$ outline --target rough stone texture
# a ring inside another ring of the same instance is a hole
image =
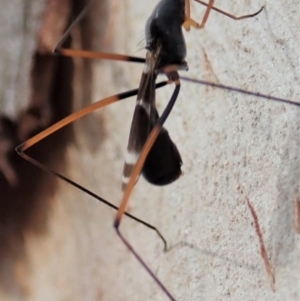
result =
[[[16,0],[10,1],[2,1],[1,6],[0,30],[1,50],[0,71],[1,69],[1,112],[5,112],[10,117],[15,118],[19,111],[26,106],[26,100],[28,99],[30,92],[29,76],[32,59],[32,54],[36,46],[37,38],[37,33],[41,20],[41,14],[43,10],[45,1],[40,1],[30,0],[28,1]]]
[[[167,123],[167,128],[182,154],[184,175],[176,183],[164,188],[151,186],[140,178],[129,207],[131,213],[158,227],[173,248],[168,254],[163,253],[161,241],[149,230],[125,218],[121,228],[145,260],[178,300],[291,300],[299,300],[300,290],[299,236],[296,232],[293,219],[293,200],[299,193],[300,161],[299,157],[300,137],[299,127],[300,113],[298,108],[235,93],[182,82],[182,89],[178,102]],[[20,291],[1,300],[168,300],[117,238],[112,227],[114,212],[69,185],[62,184],[53,201],[53,209],[46,236],[28,235],[26,245],[28,258],[25,264],[16,265],[16,271],[22,284]],[[299,78],[300,57],[298,51],[300,44],[298,23],[299,7],[296,0],[282,3],[251,1],[229,1],[221,3],[223,9],[239,15],[257,10],[264,3],[267,7],[259,16],[252,19],[236,22],[216,13],[212,13],[204,30],[187,33],[188,61],[190,69],[185,75],[194,78],[203,79],[289,99],[300,101]],[[135,101],[133,97],[93,115],[94,124],[89,126],[89,133],[78,130],[79,143],[69,147],[69,176],[117,205],[121,197],[120,184],[124,153]],[[145,21],[156,1],[111,1],[105,50],[143,56],[143,29]],[[99,62],[94,66],[93,99],[97,99],[136,87],[143,67],[127,63]],[[246,204],[246,196],[250,199],[257,212],[276,279],[276,293],[271,290],[260,254],[252,217]],[[157,92],[158,108],[162,110],[172,92],[172,87]],[[200,20],[202,13],[201,6],[194,3],[193,16]],[[98,126],[103,126],[106,134],[99,137]]]

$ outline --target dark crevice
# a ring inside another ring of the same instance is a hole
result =
[[[20,143],[71,113],[72,109],[72,91],[73,63],[71,59],[36,53],[33,60],[33,66],[31,78],[32,82],[32,94],[28,109],[21,113],[17,121],[13,121],[1,116],[2,144],[10,145],[2,155],[7,161],[9,167],[16,177],[14,182],[3,173],[0,177],[0,189],[1,193],[0,206],[0,222],[1,226],[0,235],[0,247],[1,253],[13,248],[13,239],[9,239],[10,243],[3,238],[8,232],[10,237],[14,237],[18,239],[23,239],[26,232],[32,230],[40,232],[45,230],[48,208],[47,202],[55,190],[57,180],[18,157],[14,149]],[[65,165],[64,154],[65,147],[72,141],[72,128],[68,127],[49,137],[28,151],[33,157],[46,164],[63,170]]]
[[[18,290],[15,264],[26,257],[24,243],[28,234],[42,235],[47,233],[47,224],[51,211],[51,200],[57,189],[58,179],[40,170],[17,155],[15,151],[15,147],[29,138],[70,114],[74,107],[73,98],[74,70],[75,66],[73,60],[69,58],[52,55],[47,47],[39,45],[38,49],[33,58],[31,80],[32,93],[27,109],[21,112],[17,120],[10,120],[4,116],[0,116],[0,243],[0,279],[3,289],[10,292]],[[66,147],[71,143],[75,142],[72,124],[53,134],[26,151],[31,156],[55,170],[63,173],[66,168]],[[91,27],[84,21],[79,29],[79,41],[68,40],[65,47],[75,44],[82,48],[90,49],[92,37],[89,33]],[[80,85],[85,99],[90,99],[91,63],[83,61],[84,68],[80,71],[84,80]],[[70,22],[86,1],[74,1],[75,5],[64,17]],[[83,41],[82,36],[87,36]]]

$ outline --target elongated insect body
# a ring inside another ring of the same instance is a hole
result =
[[[146,49],[148,50],[144,69],[140,83],[139,92],[137,98],[136,106],[132,122],[126,157],[129,161],[125,161],[122,180],[124,190],[129,181],[132,169],[135,165],[150,133],[151,132],[159,117],[156,107],[154,86],[158,73],[164,73],[168,76],[171,76],[163,69],[173,65],[174,71],[181,70],[187,70],[187,64],[185,60],[186,52],[185,42],[182,31],[182,25],[185,19],[184,1],[172,0],[159,2],[146,23]],[[142,170],[144,176],[151,184],[162,185],[169,184],[178,178],[181,174],[180,168],[182,161],[176,146],[171,140],[167,130],[163,128],[148,155]]]

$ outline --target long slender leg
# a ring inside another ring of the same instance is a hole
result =
[[[164,285],[156,276],[131,245],[123,235],[120,231],[119,227],[127,205],[129,200],[129,198],[135,184],[136,179],[140,173],[142,169],[144,163],[150,150],[154,143],[164,123],[168,117],[175,103],[179,93],[180,89],[180,83],[179,76],[177,72],[172,72],[171,77],[175,84],[175,88],[171,98],[168,104],[163,113],[152,130],[143,148],[139,158],[131,174],[130,179],[123,196],[114,224],[117,234],[127,247],[133,254],[143,267],[144,267],[154,280],[161,288],[170,299],[175,301],[174,297],[173,297]]]
[[[239,17],[233,15],[220,9],[216,7],[211,7],[211,9],[217,11],[217,12],[222,14],[232,19],[236,20],[240,20],[253,17],[259,14],[264,8],[264,6],[263,6],[256,12],[251,14],[239,16]],[[193,0],[205,6],[208,6],[208,4],[200,0]]]
[[[205,25],[209,16],[209,14],[213,6],[214,0],[210,0],[204,15],[201,23],[199,27],[200,29],[205,27]]]
[[[266,100],[270,100],[287,104],[300,107],[300,102],[290,100],[261,93],[257,92],[252,92],[248,91],[238,88],[232,86],[228,86],[220,84],[210,82],[206,82],[206,81],[189,78],[184,76],[180,76],[181,80],[197,84],[199,84],[215,88],[223,89],[226,90],[243,94],[245,95],[254,96],[258,98]]]
[[[101,52],[97,52],[82,50],[63,48],[55,50],[55,54],[71,57],[77,57],[91,59],[103,59],[112,60],[123,61],[141,63],[145,63],[145,59],[143,58],[125,55],[119,54],[107,53]]]
[[[131,174],[130,179],[123,196],[118,212],[115,222],[115,227],[119,226],[121,219],[126,207],[129,200],[129,197],[135,184],[136,180],[140,173],[142,169],[144,163],[150,150],[154,143],[164,123],[168,117],[175,103],[179,93],[180,87],[180,82],[178,72],[173,72],[177,75],[175,79],[174,77],[175,89],[169,102],[163,113],[158,120],[156,124],[153,128],[143,148],[139,158]]]
[[[103,99],[84,108],[70,115],[53,125],[31,138],[26,141],[17,147],[17,150],[24,151],[35,144],[51,134],[74,121],[94,111],[94,110],[102,108],[108,105],[116,102],[122,99],[130,97],[136,95],[138,91],[138,89],[133,90],[122,93]],[[166,82],[163,83],[166,84]]]
[[[183,25],[186,30],[189,31],[191,26],[192,27],[198,28],[200,29],[204,28],[208,18],[210,12],[213,7],[214,0],[210,0],[208,4],[207,5],[206,4],[207,8],[203,17],[202,21],[200,25],[190,17],[191,16],[186,14],[186,19]],[[186,1],[185,7],[186,7],[189,7],[191,5]],[[190,9],[187,10],[187,8],[186,9],[186,11],[189,15],[190,13]]]
[[[199,0],[193,0],[207,7],[205,14],[202,20],[201,24],[198,23],[190,17],[190,9],[189,0],[186,0],[186,19],[183,25],[186,30],[189,31],[191,26],[195,28],[200,29],[204,28],[209,16],[210,10],[214,10],[232,19],[236,20],[240,20],[253,17],[259,14],[264,8],[264,6],[261,7],[257,12],[250,14],[246,15],[238,16],[233,15],[218,8],[213,6],[213,0],[211,0],[208,4],[203,1]]]
[[[69,179],[39,162],[25,153],[24,152],[31,147],[43,139],[60,129],[74,121],[86,115],[95,110],[123,99],[136,95],[139,89],[135,89],[106,98],[95,103],[81,110],[70,115],[26,141],[20,145],[16,149],[17,153],[26,160],[43,170],[52,174],[56,176],[79,189],[85,192],[98,200],[114,209],[119,209],[117,207],[90,191],[85,188],[79,184]],[[162,240],[164,245],[164,250],[168,249],[166,241],[158,229],[151,225],[125,212],[125,215],[138,222],[155,231]],[[165,86],[169,82],[165,81],[156,85],[156,89],[157,88]]]
[[[72,31],[77,25],[84,17],[87,13],[90,8],[94,2],[96,0],[90,0],[85,6],[80,13],[70,25],[62,36],[57,44],[54,48],[53,52],[55,53],[57,49],[60,49]]]
[[[190,19],[191,15],[190,17],[190,0],[185,0],[185,14],[187,19]]]
[[[90,0],[86,6],[85,6],[81,12],[67,29],[53,50],[54,54],[66,56],[71,57],[78,57],[92,59],[103,59],[123,61],[127,61],[140,63],[144,63],[145,59],[143,58],[125,55],[109,53],[99,52],[80,50],[76,50],[62,47],[66,40],[71,33],[74,28],[82,19],[86,14],[89,9],[94,2],[94,0]]]

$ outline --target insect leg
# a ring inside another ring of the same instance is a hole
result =
[[[167,289],[164,285],[156,276],[123,235],[120,230],[119,227],[122,217],[123,216],[127,205],[129,201],[129,198],[135,184],[136,180],[142,169],[144,163],[150,150],[154,143],[164,123],[168,117],[175,103],[179,93],[180,89],[180,83],[179,76],[177,72],[172,72],[172,79],[175,84],[175,88],[171,98],[168,104],[163,113],[158,120],[156,124],[152,130],[143,148],[139,158],[131,174],[130,179],[123,196],[114,224],[117,233],[120,238],[127,247],[133,254],[143,267],[144,267],[154,280],[161,288],[169,298],[171,300],[175,300],[174,298]]]
[[[206,23],[209,16],[209,14],[213,6],[214,0],[210,0],[208,4],[207,3],[207,8],[203,17],[202,21],[200,25],[194,20],[191,18],[190,17],[190,9],[187,9],[187,7],[190,7],[190,2],[189,4],[186,0],[185,8],[186,6],[186,19],[183,25],[183,26],[188,32],[190,29],[190,27],[198,28],[200,29],[204,28]]]
[[[127,61],[140,63],[144,63],[145,59],[143,58],[125,55],[120,54],[106,53],[91,51],[73,49],[65,48],[63,46],[67,39],[70,35],[72,31],[83,18],[86,14],[90,7],[94,2],[94,0],[90,0],[80,13],[67,29],[54,48],[53,51],[54,54],[66,56],[71,57],[77,57],[93,59],[103,59],[123,61]]]
[[[259,14],[264,8],[264,6],[261,7],[257,12],[250,14],[240,16],[236,16],[222,10],[218,8],[213,6],[214,1],[210,0],[208,4],[200,0],[193,0],[207,7],[205,14],[202,20],[201,24],[198,23],[190,17],[190,5],[189,0],[186,0],[186,9],[185,7],[186,13],[186,20],[183,26],[188,31],[189,31],[191,26],[197,29],[201,29],[204,28],[209,16],[210,10],[214,10],[234,20],[240,20],[248,18],[251,18]]]
[[[217,11],[217,12],[222,14],[232,19],[236,20],[240,20],[253,17],[259,14],[264,8],[264,6],[261,7],[257,12],[250,14],[239,16],[235,16],[218,8],[213,6],[211,9]],[[205,6],[208,6],[208,4],[200,0],[193,0]]]
[[[45,165],[31,157],[24,152],[31,147],[48,136],[67,125],[76,120],[86,115],[95,110],[118,101],[132,96],[136,95],[138,90],[133,90],[118,94],[99,101],[79,111],[72,114],[53,125],[31,138],[26,141],[20,145],[16,149],[17,153],[26,160],[43,170],[52,174],[81,190],[114,209],[118,209],[117,207],[102,198],[75,182],[69,179],[57,172],[49,168]],[[165,239],[162,235],[157,228],[127,213],[124,214],[151,229],[155,231],[162,240],[164,244],[164,250],[168,249],[167,248],[167,244]],[[158,88],[166,85],[168,82],[165,81],[157,84],[156,87]]]

